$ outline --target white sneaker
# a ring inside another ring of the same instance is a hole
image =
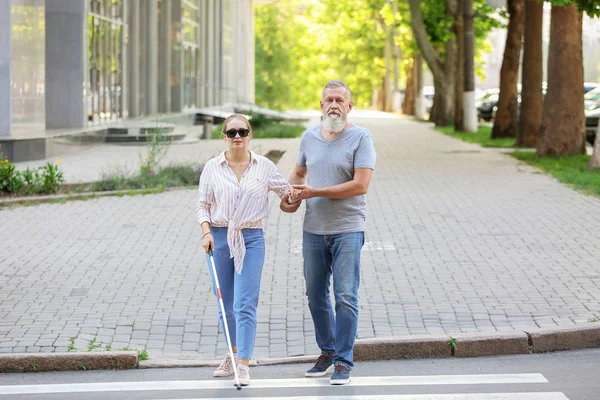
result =
[[[218,367],[213,373],[213,377],[225,377],[233,375],[233,365],[231,361],[231,356],[227,355]],[[237,363],[237,359],[236,357],[236,361]]]
[[[250,384],[250,380],[249,367],[242,364],[237,364],[237,372],[239,380],[240,385],[243,386],[247,386]],[[235,386],[235,382],[234,380],[234,384]]]

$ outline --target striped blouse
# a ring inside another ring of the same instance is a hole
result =
[[[273,190],[281,199],[292,190],[292,186],[282,177],[274,163],[265,157],[258,155],[251,151],[251,158],[249,166],[243,174],[239,183],[235,174],[229,166],[224,152],[206,163],[200,177],[199,186],[199,196],[196,209],[198,223],[208,222],[214,227],[228,227],[228,234],[227,239],[230,251],[230,257],[234,259],[234,265],[236,273],[241,274],[246,250],[242,232],[243,228],[261,228],[263,219],[267,216],[268,192]]]

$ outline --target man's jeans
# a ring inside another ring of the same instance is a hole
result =
[[[316,340],[319,347],[323,353],[336,354],[335,365],[342,364],[351,369],[354,365],[353,360],[353,351],[358,323],[358,293],[360,278],[360,254],[364,241],[364,232],[330,235],[320,235],[304,232],[303,239],[304,273],[306,284],[306,293],[315,328]],[[330,278],[332,273],[335,303],[335,315],[333,311],[330,296]]]
[[[264,233],[262,229],[242,229],[246,250],[241,276],[234,271],[234,261],[230,256],[230,252],[227,240],[227,227],[211,227],[215,245],[213,254],[223,300],[232,347],[237,345],[238,358],[244,360],[250,360],[253,352],[256,333],[256,315],[259,298],[261,277],[265,255]],[[213,280],[213,291],[218,300],[216,288]],[[222,314],[219,306],[219,317],[223,327]],[[209,265],[209,268],[212,277],[212,269]]]

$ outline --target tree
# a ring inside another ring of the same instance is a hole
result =
[[[578,11],[576,3],[561,6],[553,5],[551,12],[551,22],[548,61],[548,89],[544,101],[540,139],[536,150],[539,156],[555,155],[559,156],[585,154],[585,128],[583,78],[582,29],[582,14]]]
[[[464,89],[463,98],[464,120],[464,130],[468,132],[477,132],[477,113],[475,104],[474,91],[475,87],[474,78],[474,61],[475,53],[474,45],[475,41],[473,0],[464,0],[463,8],[464,32]]]
[[[433,46],[424,23],[421,11],[421,5],[419,0],[408,0],[411,13],[411,25],[414,36],[419,48],[433,75],[435,88],[434,103],[434,107],[431,118],[436,125],[443,126],[450,124],[454,118],[454,95],[456,59],[456,39],[451,35],[446,36],[445,53],[443,57]],[[446,22],[451,24],[456,16],[457,8],[457,0],[447,0],[445,10]],[[432,7],[431,3],[427,7]]]
[[[416,63],[414,58],[405,61],[406,83],[402,107],[402,113],[406,115],[416,115],[416,99],[417,93],[416,82],[417,80],[415,75]]]
[[[525,7],[524,51],[523,58],[522,87],[519,126],[516,142],[517,146],[535,147],[537,146],[542,120],[543,95],[542,91],[543,69],[542,40],[543,12],[543,3],[536,0],[526,0]]]
[[[464,20],[463,18],[464,0],[458,0],[457,5],[457,10],[454,25],[454,31],[456,39],[456,59],[455,82],[455,102],[454,129],[457,131],[464,131],[463,105],[464,87],[464,37]]]
[[[491,138],[515,137],[517,129],[517,115],[518,95],[517,88],[524,22],[524,4],[525,0],[507,0],[509,16],[506,43],[500,75],[500,91],[496,113]]]

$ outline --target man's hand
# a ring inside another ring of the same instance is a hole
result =
[[[301,202],[299,198],[295,198],[296,201],[290,204],[289,197],[289,195],[285,195],[281,201],[280,205],[280,209],[284,212],[289,213],[293,213],[297,211],[301,204]]]
[[[312,187],[306,184],[303,184],[299,185],[293,185],[294,189],[298,189],[298,195],[297,193],[296,199],[303,200],[315,197],[317,197],[317,193],[315,189]]]

